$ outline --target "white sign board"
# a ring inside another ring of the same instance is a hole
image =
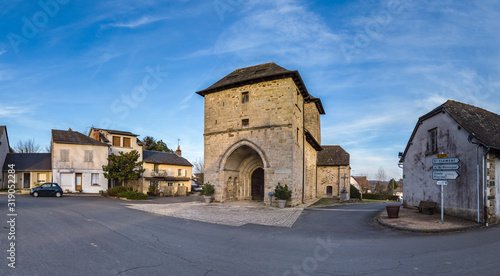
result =
[[[455,170],[460,168],[461,167],[457,164],[445,164],[443,165],[433,165],[433,170]]]
[[[458,163],[459,161],[459,159],[457,158],[434,158],[433,161],[434,164],[447,164]]]
[[[454,179],[458,178],[459,174],[455,171],[433,171],[433,178],[434,180],[443,179],[445,180],[450,179]]]
[[[446,185],[449,183],[446,181],[437,181],[437,185]]]

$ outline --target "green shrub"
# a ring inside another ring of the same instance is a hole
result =
[[[158,190],[158,184],[156,183],[154,183],[150,185],[148,189],[147,194],[151,196],[157,195],[159,191]]]
[[[131,187],[117,186],[112,188],[111,188],[107,190],[106,195],[110,197],[115,197],[120,193],[127,191],[132,191],[132,189]]]
[[[351,185],[350,186],[350,198],[356,198],[361,199],[361,194],[360,192],[355,186]]]
[[[275,195],[277,199],[282,200],[289,200],[291,197],[292,193],[293,192],[289,190],[287,185],[286,184],[283,188],[279,182],[278,184],[275,188]]]
[[[373,194],[363,194],[363,199],[367,199],[382,200],[398,200],[398,196],[389,195]]]
[[[211,196],[213,196],[215,192],[215,186],[209,182],[206,182],[202,187],[201,192],[200,190],[200,195]]]
[[[147,200],[148,198],[149,197],[145,194],[134,191],[128,190],[130,191],[125,191],[118,194],[117,197],[120,198],[125,198],[133,200]]]

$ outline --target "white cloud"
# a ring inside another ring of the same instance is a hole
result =
[[[0,49],[0,56],[7,52],[5,49]]]
[[[145,16],[138,19],[131,21],[127,22],[115,23],[111,23],[104,26],[118,27],[127,28],[131,28],[131,29],[139,27],[143,25],[149,24],[155,22],[162,21],[167,19],[167,17],[155,17]]]
[[[15,117],[15,116],[27,113],[26,108],[14,106],[3,106],[5,107],[0,106],[0,116],[3,117]]]

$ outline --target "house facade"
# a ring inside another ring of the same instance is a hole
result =
[[[107,190],[108,186],[108,181],[104,176],[102,166],[107,165],[108,149],[109,145],[95,140],[80,133],[74,131],[52,130],[51,147],[51,153],[53,181],[59,184],[64,192],[74,192],[82,190],[85,193],[97,193],[101,190]]]
[[[443,187],[444,193],[443,206],[446,214],[486,223],[495,223],[500,217],[500,201],[496,199],[496,194],[500,194],[500,189],[497,183],[500,178],[500,115],[470,105],[450,100],[430,112],[420,117],[403,154],[399,162],[403,167],[403,203],[405,207],[414,207],[424,200],[437,202],[440,209],[441,188],[436,181],[447,181],[447,185]]]
[[[9,152],[10,147],[9,146],[9,142],[7,132],[7,127],[5,126],[0,126],[0,168],[3,168],[5,163],[6,157]],[[0,174],[0,187],[3,189],[8,187],[8,177]]]
[[[205,99],[204,148],[204,182],[210,182],[216,186],[215,200],[223,202],[237,200],[252,200],[269,202],[269,192],[273,192],[277,184],[287,185],[292,191],[291,205],[299,204],[307,199],[315,198],[317,194],[316,188],[317,174],[316,166],[317,152],[321,150],[320,116],[325,113],[320,99],[312,97],[307,90],[298,72],[285,69],[273,63],[268,63],[236,70],[206,89],[196,92]]]
[[[32,188],[36,187],[43,183],[52,181],[52,174],[51,153],[8,153],[3,167],[3,178],[8,179],[9,164],[14,164],[15,172],[16,189],[28,191]]]
[[[340,197],[343,190],[350,191],[351,172],[350,171],[350,155],[341,146],[335,145],[322,145],[323,151],[318,152],[317,161],[317,197]],[[347,193],[347,199],[350,197]]]
[[[139,152],[140,156],[138,160],[139,162],[143,160],[142,153],[142,142],[137,138],[139,135],[131,133],[132,132],[113,130],[105,129],[101,129],[92,127],[89,132],[88,136],[92,138],[97,141],[108,144],[110,147],[110,153],[117,155],[121,152],[127,153],[135,150]]]

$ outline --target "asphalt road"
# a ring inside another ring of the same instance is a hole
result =
[[[0,275],[7,275],[439,275],[498,275],[500,271],[500,227],[495,226],[485,229],[450,234],[420,234],[400,232],[387,229],[375,224],[373,217],[386,205],[382,204],[355,205],[317,210],[305,210],[292,228],[286,228],[251,225],[236,227],[211,224],[156,215],[122,207],[127,203],[121,200],[91,197],[34,198],[27,196],[18,196],[16,200],[16,269],[8,268],[9,230],[7,211],[7,195],[0,195],[0,214],[4,221],[0,230]]]

